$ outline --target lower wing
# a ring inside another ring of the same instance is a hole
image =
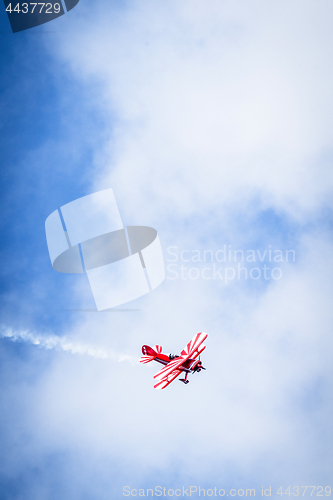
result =
[[[174,379],[182,373],[182,371],[177,369],[175,369],[156,384],[154,386],[155,389],[163,389],[169,385]]]
[[[189,356],[181,356],[170,362],[165,366],[157,373],[154,376],[155,379],[164,380],[168,375],[172,373],[182,365],[189,357]]]

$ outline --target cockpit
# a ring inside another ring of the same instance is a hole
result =
[[[179,357],[178,355],[173,354],[169,354],[169,359],[172,360]]]

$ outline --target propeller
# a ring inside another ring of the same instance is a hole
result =
[[[205,370],[207,369],[202,366],[200,368],[201,369]],[[199,356],[199,362],[200,360],[200,354]]]

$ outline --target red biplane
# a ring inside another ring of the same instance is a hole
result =
[[[162,353],[162,347],[157,345],[152,348],[146,345],[142,346],[142,351],[143,355],[140,360],[141,363],[147,363],[154,360],[164,365],[166,365],[153,377],[159,381],[154,386],[155,389],[163,389],[169,385],[173,380],[183,372],[185,374],[184,378],[179,380],[186,384],[190,382],[187,378],[189,373],[199,372],[203,369],[205,370],[200,359],[195,360],[206,347],[203,343],[208,335],[202,332],[195,335],[180,354],[179,356],[171,354],[169,355]]]

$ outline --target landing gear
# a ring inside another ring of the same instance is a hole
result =
[[[187,380],[188,373],[186,371],[185,378],[183,379],[178,379],[181,381],[185,384],[188,384],[189,382],[188,378]]]

